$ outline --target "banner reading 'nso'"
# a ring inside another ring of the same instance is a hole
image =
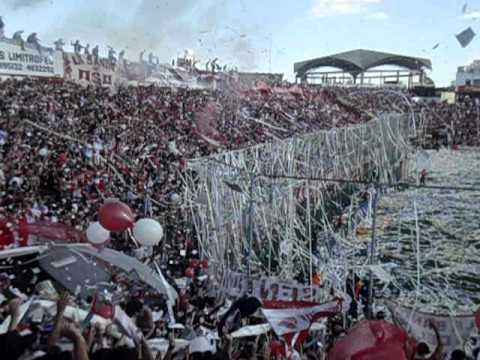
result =
[[[110,87],[117,85],[119,78],[117,71],[117,63],[108,59],[102,58],[97,58],[92,55],[88,55],[71,53],[64,53],[64,65],[65,79],[74,81],[83,85],[92,85]]]

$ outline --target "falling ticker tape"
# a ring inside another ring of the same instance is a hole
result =
[[[463,48],[467,47],[469,45],[476,35],[474,31],[473,31],[471,27],[467,28],[467,29],[456,35],[456,37],[458,41]]]

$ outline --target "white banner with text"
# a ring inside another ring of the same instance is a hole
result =
[[[36,48],[26,44],[23,48],[19,45],[8,41],[0,41],[0,75],[21,76],[46,77],[63,77],[63,62],[62,53],[58,51],[53,51],[43,48]]]

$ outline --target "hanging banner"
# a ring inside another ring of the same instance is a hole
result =
[[[122,62],[117,71],[119,77],[132,84],[136,82],[149,85],[154,84],[159,87],[178,88],[203,89],[208,89],[212,88],[213,79],[206,79],[196,72],[189,71],[180,67],[174,67],[167,64],[154,64],[146,62]]]
[[[420,312],[408,307],[400,305],[392,301],[385,300],[385,304],[392,312],[399,323],[416,338],[417,342],[426,342],[432,349],[437,345],[434,331],[430,328],[429,324],[433,322],[437,328],[441,337],[441,340],[446,352],[450,352],[454,350],[463,348],[463,342],[469,338],[476,329],[475,315],[467,316],[460,316],[450,317]]]
[[[112,87],[118,84],[119,80],[119,77],[117,73],[117,66],[116,62],[105,58],[97,58],[92,55],[87,55],[71,53],[64,53],[64,67],[65,79],[70,80],[85,85],[92,85],[108,87]]]
[[[22,47],[10,40],[6,39],[0,41],[0,75],[23,76],[46,77],[63,77],[63,64],[62,53],[58,51],[54,51],[44,48],[37,48],[27,44]]]
[[[124,79],[129,82],[131,81],[136,82],[144,82],[151,72],[147,63],[141,62],[131,62],[121,61],[121,65],[117,68],[117,74]]]
[[[312,301],[323,302],[328,295],[328,291],[318,286],[306,286],[298,283],[282,281],[272,277],[259,277],[250,279],[245,274],[217,268],[213,274],[217,287],[218,295],[232,297],[236,298],[248,293],[251,296],[262,300],[277,301]]]

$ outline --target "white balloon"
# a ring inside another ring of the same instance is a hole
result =
[[[86,231],[87,238],[89,242],[95,245],[99,245],[104,243],[109,240],[110,236],[110,232],[103,227],[99,222],[92,222],[94,223],[90,223]]]
[[[142,245],[147,247],[151,247],[157,245],[163,237],[163,228],[156,220],[150,219],[141,219],[136,222],[133,228],[133,234],[136,240]]]

